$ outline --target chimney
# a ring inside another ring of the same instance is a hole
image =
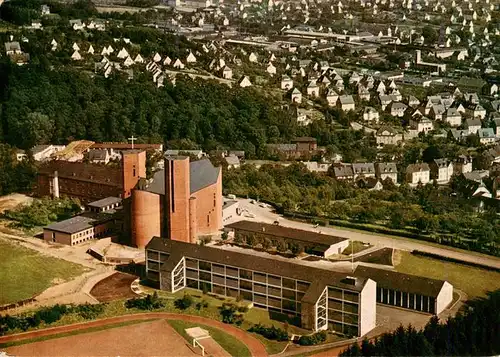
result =
[[[54,176],[52,180],[52,190],[53,198],[58,198],[60,197],[59,192],[58,173],[58,171],[54,171]]]

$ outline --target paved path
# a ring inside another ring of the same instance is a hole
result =
[[[31,331],[18,334],[4,336],[0,336],[0,344],[3,343],[18,341],[74,331],[129,321],[152,319],[155,318],[162,319],[179,320],[202,324],[219,329],[231,335],[236,338],[247,346],[253,356],[268,356],[265,346],[256,338],[243,330],[231,325],[222,323],[222,322],[203,317],[183,314],[158,312],[159,313],[144,313],[121,316],[81,323]]]
[[[271,223],[277,220],[284,226],[300,229],[319,232],[364,242],[374,245],[382,246],[409,251],[416,250],[439,255],[472,263],[481,264],[491,267],[500,269],[500,258],[466,251],[452,249],[445,246],[435,246],[419,242],[419,241],[401,237],[394,237],[380,235],[373,233],[367,233],[335,227],[318,227],[314,228],[310,223],[299,222],[286,219],[277,214],[272,212],[269,208],[263,208],[255,204],[250,203],[251,200],[243,199],[240,202],[240,207],[248,209],[249,212],[255,215],[255,218],[237,217],[240,219],[253,220],[263,222]],[[226,223],[232,223],[237,220],[234,220]]]

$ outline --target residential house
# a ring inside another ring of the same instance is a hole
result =
[[[415,97],[411,95],[410,95],[408,99],[408,104],[409,106],[414,108],[419,106],[420,105],[420,101]]]
[[[460,155],[456,160],[454,164],[454,174],[463,174],[467,173],[472,172],[472,157],[464,155]]]
[[[416,164],[411,164],[407,167],[406,172],[406,182],[412,186],[416,186],[420,183],[424,184],[424,185],[430,182],[430,169],[428,163],[418,163]]]
[[[410,127],[420,133],[422,132],[426,134],[434,129],[434,125],[432,121],[429,118],[425,117],[418,116],[416,117],[412,117],[410,120]]]
[[[300,104],[302,101],[302,93],[296,88],[294,88],[291,94],[291,99],[292,103],[295,103]]]
[[[196,63],[197,60],[193,53],[190,51],[189,55],[186,58],[186,62],[189,63]]]
[[[63,145],[37,145],[31,149],[32,154],[35,161],[44,161],[48,159],[53,155],[58,152],[63,150],[66,147]]]
[[[477,134],[479,137],[480,143],[484,145],[490,145],[495,143],[496,139],[495,133],[493,129],[494,128],[482,128],[478,129]]]
[[[355,110],[355,103],[353,98],[352,95],[343,95],[338,97],[338,107],[344,111]]]
[[[395,129],[387,126],[382,126],[377,132],[375,136],[377,145],[380,148],[386,145],[398,145],[399,143],[403,141],[403,137],[402,133],[397,132]]]
[[[430,164],[431,174],[431,178],[436,180],[438,184],[445,184],[449,183],[454,172],[454,167],[452,162],[446,159],[434,159]]]
[[[352,165],[348,164],[340,164],[342,165],[337,165],[333,166],[333,172],[335,179],[340,180],[354,180],[354,174],[353,170]]]
[[[445,117],[445,122],[454,127],[460,126],[462,123],[462,117],[460,113],[456,108],[451,107],[446,110]]]
[[[377,110],[376,110],[372,107],[367,106],[367,107],[364,108],[363,113],[363,120],[366,121],[370,122],[373,121],[376,123],[378,123],[379,119],[379,114]]]
[[[94,163],[108,164],[111,158],[111,156],[107,149],[91,149],[86,153],[89,162]]]
[[[184,69],[185,67],[185,66],[181,60],[179,59],[175,59],[177,60],[173,63],[173,67],[177,69]],[[160,58],[161,60],[161,57]]]
[[[498,117],[494,117],[492,118],[492,122],[495,132],[495,136],[498,138],[500,138],[500,115],[499,113]]]
[[[272,76],[276,74],[276,70],[277,71],[275,66],[270,62],[269,61],[267,68],[266,67],[266,72]]]
[[[431,118],[432,118],[435,120],[443,120],[443,114],[444,114],[446,110],[444,105],[440,104],[436,104],[431,107],[430,114]]]
[[[318,97],[319,95],[319,87],[316,82],[317,81],[311,80],[307,88],[307,95],[313,97]]]
[[[380,95],[379,98],[382,109],[382,110],[386,110],[386,107],[391,104],[392,100],[393,102],[393,97],[389,95]]]
[[[81,60],[82,60],[82,56],[80,54],[76,49],[72,54],[71,59],[76,61]]]
[[[352,164],[352,168],[354,175],[354,180],[356,180],[359,178],[364,178],[375,177],[375,168],[373,163],[354,163]]]
[[[248,58],[250,62],[256,63],[258,60],[257,56],[256,54],[252,52],[249,56],[249,58]]]
[[[389,178],[395,185],[397,182],[397,168],[396,163],[392,162],[386,163],[382,163],[378,162],[380,163],[375,163],[375,170],[376,176],[379,180],[384,181]]]
[[[223,70],[222,68],[222,78],[229,80],[231,80],[233,75],[232,69],[227,66],[224,66]]]
[[[22,54],[21,48],[19,42],[15,41],[13,42],[7,42],[4,44],[7,57],[8,56]]]
[[[228,169],[237,168],[241,167],[240,166],[240,161],[238,157],[234,155],[228,155],[230,156],[226,156],[224,159],[226,162]]]
[[[404,103],[398,102],[393,102],[388,106],[391,115],[397,117],[403,117],[405,112],[408,107]]]
[[[464,99],[468,102],[472,104],[478,104],[479,102],[479,97],[477,93],[475,92],[471,92],[473,93],[464,93]]]
[[[478,104],[474,106],[472,112],[474,118],[479,118],[482,120],[484,120],[486,116],[486,110],[480,105]]]
[[[469,134],[468,130],[450,129],[448,133],[448,138],[452,139],[458,142],[464,142]]]
[[[337,92],[332,88],[327,88],[325,92],[326,99],[330,107],[331,106],[335,106],[338,100],[339,96]]]
[[[42,5],[41,6],[41,13],[42,17],[44,15],[50,15],[50,7],[48,5],[44,4]]]
[[[368,89],[362,85],[360,85],[362,84],[358,85],[358,96],[361,101],[369,101],[371,97],[371,95]]]
[[[482,124],[480,119],[467,119],[465,123],[465,127],[468,131],[468,134],[477,134],[478,130],[481,129]]]
[[[73,20],[69,20],[69,23],[70,25],[75,31],[82,30],[85,28],[85,23],[84,23],[79,19],[75,19]]]
[[[294,87],[293,86],[294,83],[292,79],[287,75],[283,75],[281,81],[281,89],[284,90],[289,90]]]
[[[248,76],[244,75],[245,76],[242,76],[238,82],[238,85],[243,88],[251,86],[252,84]]]
[[[298,137],[294,139],[293,138],[292,143],[296,144],[297,150],[297,152],[305,153],[305,152],[309,153],[313,152],[317,150],[317,141],[315,138],[311,137]]]

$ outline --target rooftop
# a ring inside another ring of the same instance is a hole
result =
[[[115,197],[108,197],[89,203],[88,206],[91,207],[101,208],[106,207],[115,204],[121,204],[122,200],[121,198]]]
[[[243,230],[257,233],[261,233],[278,237],[288,238],[294,240],[330,246],[346,240],[346,238],[332,236],[309,231],[307,231],[271,224],[262,223],[250,221],[240,221],[227,225],[226,228],[238,230]]]
[[[380,287],[410,293],[423,295],[433,297],[437,297],[443,286],[446,281],[439,280],[413,275],[405,274],[393,271],[373,268],[359,265],[356,269],[354,275],[360,277],[369,278],[377,282],[377,287]]]
[[[96,220],[92,218],[83,216],[76,216],[69,219],[59,222],[53,223],[43,228],[45,229],[65,233],[69,234],[73,234],[93,227],[92,222],[93,224]]]
[[[361,291],[368,279],[362,277],[357,279],[353,285],[341,282],[347,278],[346,274],[341,273],[294,263],[290,261],[284,261],[266,257],[225,250],[214,247],[204,246],[172,240],[165,239],[158,237],[153,237],[146,247],[147,250],[153,250],[171,253],[169,260],[161,267],[162,271],[173,269],[182,257],[187,257],[209,261],[214,263],[223,264],[274,275],[287,277],[307,282],[313,282],[320,285],[324,288],[327,285],[335,286],[353,291]]]

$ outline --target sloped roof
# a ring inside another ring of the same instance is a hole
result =
[[[220,167],[214,167],[208,159],[207,159],[190,162],[190,193],[192,194],[206,187],[216,183],[220,173]],[[146,191],[163,195],[165,194],[165,170],[160,170],[155,173],[152,180],[147,186]]]

